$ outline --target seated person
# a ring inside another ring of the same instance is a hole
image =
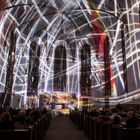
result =
[[[117,125],[121,125],[121,118],[120,117],[116,115],[116,117],[115,115],[112,121],[112,124]]]
[[[134,111],[133,111],[129,111],[127,116],[126,123],[126,128],[137,128],[138,126],[138,121],[139,123],[138,118],[136,118],[135,113]]]
[[[3,130],[9,130],[14,129],[14,124],[11,118],[11,116],[9,112],[3,112],[0,117],[0,129]]]
[[[111,122],[115,125],[120,125],[121,123],[122,118],[121,117],[118,113],[118,110],[115,108],[113,108],[112,111],[112,115],[110,117]]]

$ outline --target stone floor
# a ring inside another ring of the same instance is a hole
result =
[[[65,116],[63,117],[57,117],[53,118],[47,131],[45,136],[45,140],[88,140],[88,138],[84,136],[84,132],[78,129],[77,128],[69,118],[67,115],[67,117]]]

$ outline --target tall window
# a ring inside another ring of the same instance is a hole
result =
[[[66,91],[66,67],[67,69],[66,64],[67,66],[66,57],[66,50],[64,46],[57,46],[57,47],[55,51],[54,66],[54,80],[53,78],[54,91]]]
[[[39,72],[39,64],[40,50],[36,43],[34,42],[32,42],[30,47],[29,62],[29,66],[28,81],[28,92],[27,90],[28,95],[37,95],[38,86]]]

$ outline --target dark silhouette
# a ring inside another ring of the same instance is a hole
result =
[[[137,117],[135,116],[135,112],[133,111],[129,111],[127,117],[126,124],[126,128],[137,128],[138,126],[138,122],[139,122]]]
[[[0,123],[0,129],[3,130],[7,130],[14,129],[14,124],[11,118],[11,116],[9,112],[3,112],[1,115],[0,120],[1,118]]]

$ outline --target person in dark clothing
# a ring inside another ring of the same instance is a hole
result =
[[[112,121],[113,124],[116,125],[120,125],[121,123],[121,118],[120,117],[116,115],[116,117],[115,115]]]
[[[11,116],[9,112],[3,112],[0,117],[0,129],[3,130],[10,130],[15,128],[14,125],[13,120],[12,122]]]
[[[126,128],[137,128],[138,126],[138,121],[139,123],[138,118],[136,118],[134,111],[129,111],[128,114],[126,121]]]

